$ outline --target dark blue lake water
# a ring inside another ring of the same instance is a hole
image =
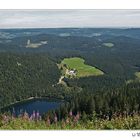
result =
[[[55,100],[54,102],[54,100],[44,99],[34,99],[32,100],[20,103],[15,104],[5,109],[11,112],[12,114],[13,110],[17,116],[18,115],[21,113],[26,111],[30,116],[33,112],[34,111],[36,111],[37,112],[38,110],[41,115],[44,113],[48,112],[49,110],[53,110],[59,108],[62,102],[62,101]]]

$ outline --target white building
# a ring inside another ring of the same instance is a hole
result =
[[[68,70],[67,68],[66,73],[67,74],[71,76],[76,76],[76,74],[75,70]]]

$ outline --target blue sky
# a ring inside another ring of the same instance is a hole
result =
[[[140,27],[140,10],[0,10],[0,28],[48,28],[67,27]]]

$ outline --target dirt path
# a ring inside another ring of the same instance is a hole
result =
[[[63,81],[64,76],[62,76],[59,78],[59,82],[56,84],[62,84],[62,79]]]

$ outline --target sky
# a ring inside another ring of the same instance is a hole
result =
[[[140,10],[0,10],[0,27],[1,29],[6,28],[62,28],[77,27],[81,28],[86,27],[113,27],[140,27]]]

